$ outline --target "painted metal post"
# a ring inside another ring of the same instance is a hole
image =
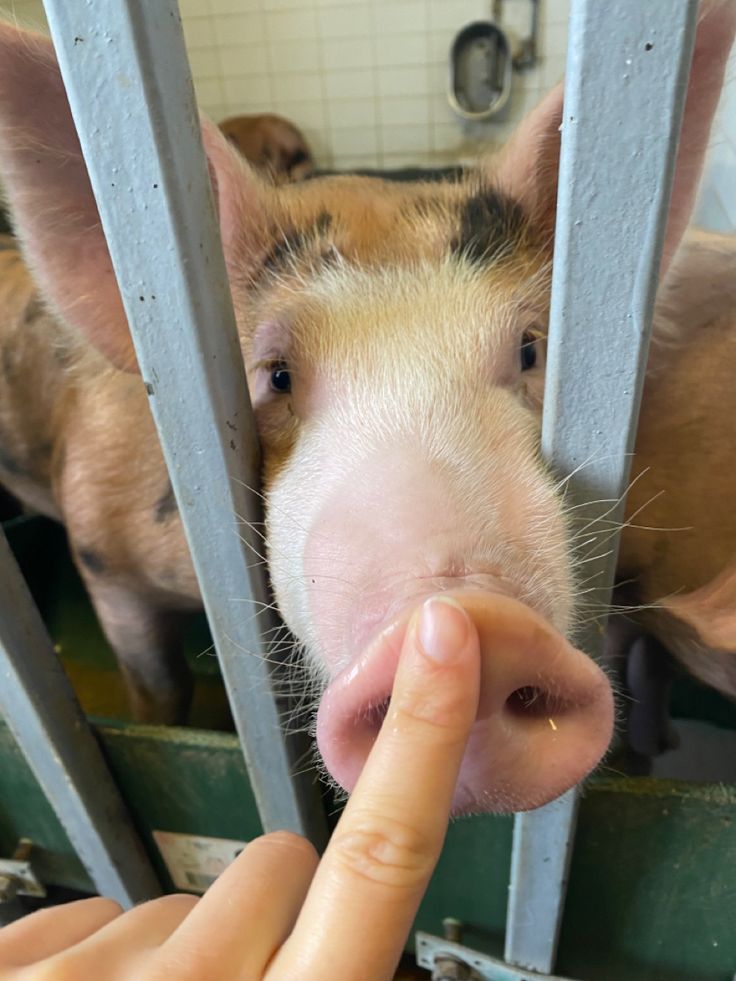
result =
[[[622,518],[648,349],[653,305],[694,35],[697,0],[607,0],[573,0],[570,24],[546,387],[542,439],[543,454],[561,477],[568,477],[568,499],[585,525],[604,516],[615,522]],[[574,790],[544,809],[516,817],[505,955],[507,962],[545,974],[553,970],[577,810],[577,794]],[[585,578],[594,585],[596,610],[608,608],[617,555],[617,536],[612,537],[595,560],[586,560]],[[600,655],[605,615],[601,614],[575,641],[593,657]]]
[[[259,451],[199,127],[193,88],[176,0],[96,0],[95,4],[45,0],[45,9],[147,390],[186,533],[235,720],[264,828],[287,829],[308,835],[319,848],[326,839],[326,826],[316,778],[302,773],[309,751],[306,739],[285,735],[280,724],[284,704],[275,698],[266,637],[274,625],[265,573],[253,560],[263,547],[255,531],[261,518],[257,495]],[[244,614],[244,597],[252,599],[252,608]]]
[[[126,907],[161,894],[159,884],[136,834],[98,746],[53,649],[53,645],[9,547],[4,532],[0,528],[0,711],[100,894],[113,898]]]

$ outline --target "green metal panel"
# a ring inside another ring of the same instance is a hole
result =
[[[243,756],[235,735],[186,729],[168,729],[122,724],[102,727],[98,730],[109,766],[137,823],[139,831],[166,886],[173,887],[151,836],[152,830],[158,830],[247,841],[263,833],[254,798],[247,776]]]
[[[249,841],[262,831],[236,736],[198,730],[136,726],[121,724],[96,727],[105,757],[165,886],[173,888],[150,832],[160,830]],[[0,853],[10,855],[19,837],[29,837],[38,847],[38,870],[43,882],[86,890],[92,887],[70,845],[6,727],[0,724]]]
[[[642,779],[595,778],[582,801],[556,972],[561,975],[586,981],[732,981],[736,961],[736,788]],[[455,916],[468,925],[462,942],[498,956],[502,954],[511,830],[509,818],[475,818],[453,824],[437,871],[417,920],[417,928],[439,935],[443,916]]]
[[[502,957],[507,906],[513,823],[512,817],[484,816],[457,820],[451,824],[438,866],[417,917],[416,928],[437,935],[441,934],[442,919],[449,916],[459,919],[464,923],[462,942],[470,947]]]
[[[641,779],[598,779],[582,805],[572,866],[566,914],[563,922],[558,972],[568,976],[601,981],[732,981],[736,964],[736,787]]]

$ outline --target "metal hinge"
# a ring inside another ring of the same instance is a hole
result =
[[[561,977],[531,972],[465,946],[461,942],[462,922],[453,918],[446,918],[443,922],[444,938],[418,931],[415,936],[417,965],[432,971],[432,981],[573,981]]]
[[[31,863],[31,856],[33,845],[30,839],[22,838],[18,842],[12,857],[8,859],[0,858],[0,904],[9,902],[17,896],[23,896],[46,897],[46,889],[36,876]]]

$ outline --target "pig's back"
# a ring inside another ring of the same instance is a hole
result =
[[[623,577],[636,576],[643,601],[650,602],[669,594],[690,591],[707,584],[736,559],[736,391],[736,237],[691,231],[658,298],[654,340],[650,359],[651,369],[646,382],[632,474],[637,479],[628,496],[627,517],[645,528],[629,528],[623,533],[620,570]]]
[[[52,490],[54,470],[59,466],[62,452],[59,423],[65,401],[72,397],[75,379],[69,368],[81,343],[46,310],[14,239],[7,235],[0,235],[0,482],[27,504],[49,516],[60,517]]]
[[[138,374],[117,370],[75,330],[62,323],[43,307],[30,274],[12,238],[0,235],[0,482],[26,504],[65,523],[74,548],[91,551],[104,566],[109,582],[119,578],[166,597],[166,602],[190,607],[198,601],[198,590],[175,501],[153,423],[144,384]]]

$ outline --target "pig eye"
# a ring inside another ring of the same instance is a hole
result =
[[[286,361],[278,361],[272,363],[270,370],[270,384],[272,391],[282,394],[287,393],[291,391],[291,378]]]
[[[522,372],[531,369],[536,365],[537,359],[536,340],[530,333],[525,332],[522,337],[522,341],[520,349],[520,359]]]

